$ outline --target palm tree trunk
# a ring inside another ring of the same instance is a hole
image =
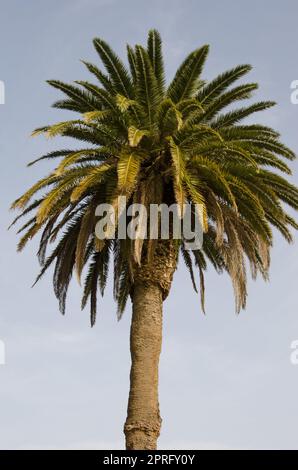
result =
[[[156,449],[162,421],[160,417],[158,395],[158,371],[162,340],[162,309],[163,303],[169,292],[177,262],[177,251],[173,240],[163,240],[158,243],[153,260],[144,263],[135,271],[135,280],[132,295],[133,308],[130,339],[130,347],[132,363],[130,377],[130,388],[127,417],[124,429],[126,440],[126,448],[130,450],[137,449],[146,450]]]
[[[159,410],[158,391],[158,370],[162,339],[162,290],[156,285],[144,285],[140,284],[135,287],[133,295],[133,310],[131,327],[130,344],[132,363],[130,377],[130,390],[128,406],[128,414],[124,430],[126,437],[126,449],[156,449],[157,439],[160,433],[161,421]]]

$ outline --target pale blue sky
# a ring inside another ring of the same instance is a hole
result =
[[[204,77],[209,78],[239,63],[250,63],[255,67],[249,78],[260,83],[258,99],[275,99],[280,105],[257,119],[279,129],[286,143],[298,152],[297,131],[298,107],[290,103],[290,83],[298,77],[298,44],[297,25],[298,5],[295,0],[264,2],[253,0],[200,1],[68,0],[47,2],[34,0],[0,2],[0,79],[6,84],[6,105],[0,105],[0,152],[2,161],[1,238],[1,294],[0,339],[6,342],[6,366],[0,365],[0,448],[118,448],[123,446],[122,428],[126,413],[129,369],[129,326],[131,313],[129,306],[121,322],[117,322],[110,286],[100,305],[96,327],[90,330],[88,312],[80,312],[80,289],[75,282],[70,290],[66,317],[60,316],[48,276],[34,289],[29,288],[39,267],[35,258],[36,242],[32,243],[21,256],[15,252],[16,234],[5,230],[14,214],[8,213],[9,204],[37,178],[47,173],[49,166],[46,162],[26,170],[25,163],[59,145],[59,142],[28,138],[32,128],[69,117],[69,113],[49,108],[60,95],[45,83],[46,79],[76,80],[88,77],[79,59],[98,60],[91,41],[94,36],[104,37],[122,57],[127,43],[145,42],[148,28],[158,28],[163,38],[167,72],[169,77],[189,51],[207,42],[211,47]],[[290,364],[290,343],[298,338],[297,283],[298,266],[297,245],[288,246],[277,235],[272,256],[271,283],[250,283],[247,311],[235,317],[232,291],[229,281],[209,271],[207,277],[207,316],[200,314],[199,298],[193,293],[185,268],[178,269],[170,297],[165,303],[164,338],[160,375],[160,398],[163,421],[160,448],[298,448],[297,439],[298,402],[298,367]],[[297,162],[293,179],[297,182]]]

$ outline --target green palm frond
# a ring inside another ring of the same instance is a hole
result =
[[[64,83],[60,81],[54,80],[49,80],[46,82],[55,88],[61,91],[69,97],[72,103],[74,103],[79,107],[78,112],[84,112],[90,111],[93,109],[99,109],[100,103],[89,93],[76,86]],[[61,107],[60,105],[55,107]]]
[[[118,180],[118,185],[119,191],[123,193],[130,192],[133,187],[136,186],[137,180],[139,174],[141,163],[141,159],[140,155],[136,152],[132,150],[133,151],[124,151],[119,157],[117,166]]]
[[[252,69],[250,65],[239,65],[219,75],[209,82],[203,80],[203,69],[208,53],[208,46],[199,47],[185,58],[166,90],[161,38],[157,30],[150,30],[146,46],[127,46],[128,68],[105,41],[97,38],[93,42],[105,70],[89,62],[83,62],[96,82],[78,80],[68,84],[54,79],[47,82],[65,95],[53,105],[59,109],[66,109],[77,113],[76,119],[37,128],[34,135],[59,136],[80,141],[81,148],[53,150],[31,161],[28,166],[44,160],[55,163],[52,172],[34,184],[11,205],[20,212],[11,225],[23,220],[18,231],[22,235],[17,249],[22,250],[28,241],[40,233],[38,256],[41,266],[36,282],[54,265],[53,286],[62,313],[64,313],[67,291],[74,272],[80,280],[85,273],[82,307],[90,300],[91,325],[95,324],[98,288],[102,295],[107,282],[110,259],[113,254],[114,296],[118,306],[118,319],[122,314],[134,287],[136,267],[153,262],[158,240],[98,239],[95,233],[97,218],[95,210],[99,203],[111,203],[117,216],[123,216],[118,196],[126,196],[126,204],[143,203],[148,209],[150,204],[179,204],[183,216],[183,203],[197,204],[202,208],[204,236],[201,250],[188,251],[183,240],[177,242],[195,289],[199,280],[202,311],[204,312],[205,288],[204,273],[210,263],[218,273],[227,272],[234,288],[237,313],[246,305],[248,267],[254,279],[259,274],[267,281],[274,228],[290,243],[293,238],[292,231],[298,229],[298,224],[286,210],[298,210],[298,188],[287,179],[291,172],[290,163],[295,157],[294,152],[281,142],[279,132],[263,124],[245,122],[246,117],[251,120],[254,114],[271,108],[275,103],[271,101],[261,101],[239,107],[231,107],[240,101],[249,99],[257,89],[257,83],[236,83]],[[120,229],[116,221],[115,234]],[[52,243],[54,248],[47,254]]]
[[[184,61],[178,69],[175,76],[173,80],[169,86],[167,92],[167,96],[175,103],[176,103],[185,99],[192,97],[195,91],[197,91],[200,75],[202,71],[203,67],[209,51],[209,46],[206,45],[192,52]]]
[[[87,68],[89,72],[95,76],[107,92],[113,93],[114,91],[113,84],[109,77],[102,72],[97,66],[91,63],[84,61],[82,61]]]
[[[144,115],[144,120],[146,124],[146,127],[150,128],[153,124],[156,115],[157,105],[159,104],[160,94],[156,77],[148,55],[145,49],[137,45],[136,50],[137,78],[136,93],[136,99],[143,109]]]
[[[240,65],[220,75],[202,87],[196,95],[196,99],[204,106],[210,103],[224,92],[228,87],[247,73],[251,70],[251,65]]]
[[[258,112],[268,109],[275,105],[276,103],[272,101],[266,101],[262,102],[259,102],[252,105],[235,110],[219,116],[214,120],[212,122],[212,127],[218,129],[218,128],[231,126],[241,121],[252,114]]]
[[[100,57],[102,61],[117,92],[129,98],[133,98],[133,89],[131,81],[128,72],[123,64],[119,58],[106,42],[101,39],[97,38],[93,41],[94,46]]]
[[[148,35],[147,48],[148,53],[152,66],[156,79],[161,96],[164,91],[165,81],[164,72],[164,68],[162,52],[162,43],[161,38],[157,30],[151,30]]]

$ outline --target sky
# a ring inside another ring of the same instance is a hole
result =
[[[0,449],[118,449],[124,448],[123,431],[128,397],[130,361],[129,350],[130,304],[119,323],[110,285],[100,302],[96,327],[90,329],[88,311],[80,311],[80,288],[74,281],[69,293],[65,318],[60,314],[52,289],[50,272],[34,289],[30,287],[38,271],[36,256],[37,245],[34,240],[21,255],[16,253],[16,232],[6,230],[14,215],[9,210],[10,203],[37,179],[45,176],[51,167],[47,162],[26,169],[27,162],[62,145],[60,141],[48,141],[42,137],[31,139],[30,134],[34,128],[70,118],[68,111],[54,110],[50,105],[62,96],[44,82],[48,79],[74,81],[89,77],[80,59],[100,63],[91,43],[94,37],[104,38],[124,58],[126,43],[145,43],[147,31],[156,27],[162,34],[168,81],[188,52],[204,44],[211,44],[204,76],[206,80],[240,63],[251,63],[254,67],[248,79],[261,85],[255,99],[274,99],[279,105],[257,117],[257,121],[274,127],[281,132],[283,141],[298,153],[297,129],[298,107],[290,102],[290,83],[298,78],[298,44],[297,25],[298,3],[294,0],[263,2],[256,0],[221,1],[133,0],[53,0],[49,2],[33,0],[0,0],[0,79],[5,83],[5,104],[0,104],[1,218],[0,346],[5,346],[5,365],[0,363]],[[287,245],[277,234],[273,248],[270,282],[249,282],[248,308],[237,317],[235,312],[232,288],[227,277],[218,275],[209,268],[206,279],[206,317],[201,313],[199,296],[194,293],[186,269],[181,265],[176,273],[171,293],[164,306],[164,334],[160,368],[160,403],[163,425],[159,443],[160,449],[297,449],[298,395],[298,366],[291,363],[291,345],[298,337],[297,286],[298,267],[297,244]],[[292,165],[293,173],[292,182],[297,182],[297,162]]]

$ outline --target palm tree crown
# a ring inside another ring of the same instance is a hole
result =
[[[55,169],[46,177],[39,181],[13,203],[13,207],[23,210],[15,220],[30,213],[34,215],[19,230],[25,232],[18,246],[20,251],[30,239],[42,229],[38,255],[42,267],[37,281],[54,262],[53,284],[63,314],[67,290],[74,270],[80,279],[83,268],[87,266],[82,303],[83,308],[90,297],[92,326],[95,322],[97,289],[103,294],[107,280],[110,256],[114,261],[114,293],[120,317],[133,287],[135,266],[150,258],[155,248],[154,241],[108,239],[103,241],[96,238],[94,231],[96,221],[95,209],[98,204],[108,202],[117,207],[118,195],[125,195],[128,201],[141,202],[146,205],[153,203],[200,203],[204,209],[204,240],[202,250],[187,251],[181,239],[178,244],[196,290],[193,265],[199,269],[202,300],[204,304],[204,272],[209,261],[219,273],[225,271],[230,275],[235,293],[237,313],[246,305],[246,260],[248,260],[253,278],[259,272],[266,280],[270,261],[269,253],[272,242],[272,226],[276,227],[288,242],[292,240],[290,227],[298,228],[292,217],[284,211],[284,203],[298,210],[298,189],[280,174],[292,174],[285,161],[295,159],[294,153],[280,142],[278,133],[269,127],[258,124],[241,124],[244,118],[275,105],[270,101],[259,102],[227,111],[227,107],[235,102],[249,98],[257,88],[257,83],[233,84],[251,70],[250,65],[240,65],[224,73],[207,83],[200,78],[208,53],[208,45],[191,52],[178,69],[171,83],[166,87],[160,35],[153,29],[148,36],[147,49],[141,46],[127,47],[129,68],[125,66],[105,41],[94,39],[94,46],[105,68],[105,73],[89,62],[83,62],[96,80],[96,84],[80,80],[71,85],[51,79],[48,83],[64,93],[65,98],[55,103],[54,107],[82,114],[80,118],[36,129],[33,134],[45,133],[49,137],[60,135],[75,138],[86,146],[76,150],[58,150],[42,156],[29,165],[45,159],[61,159]],[[48,242],[55,242],[52,253],[47,255]]]

